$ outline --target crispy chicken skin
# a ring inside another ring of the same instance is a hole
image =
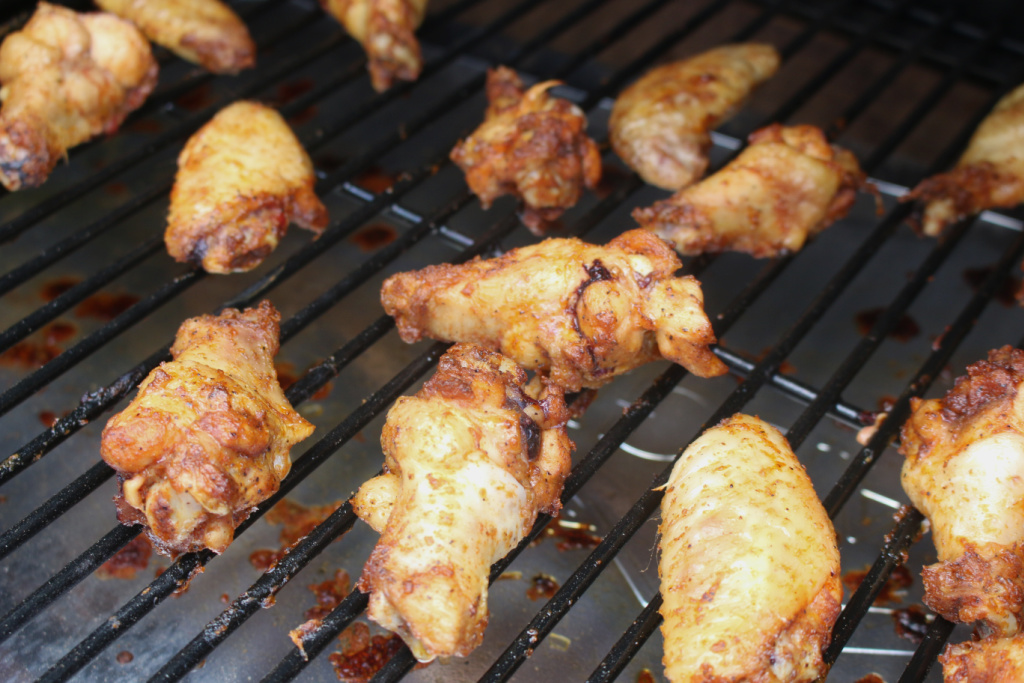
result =
[[[1007,346],[989,353],[987,361],[974,362],[943,399],[912,400],[913,413],[901,430],[901,451],[906,457],[902,472],[902,485],[914,505],[930,520],[939,563],[923,568],[926,605],[949,620],[959,622],[981,622],[984,631],[1011,636],[1019,631],[1024,597],[1024,419],[1024,398],[1019,390],[1024,379],[1024,351]]]
[[[937,236],[950,224],[962,218],[989,208],[1012,207],[1024,201],[1024,85],[1021,85],[1001,99],[973,134],[967,148],[953,170],[926,179],[904,197],[903,201],[918,200],[926,202],[921,228],[926,235]]]
[[[290,221],[319,234],[328,223],[327,211],[314,192],[315,176],[310,158],[279,112],[255,102],[241,100],[223,109],[190,138],[178,158],[178,169],[172,191],[165,240],[169,254],[176,260],[200,262],[206,271],[220,274],[251,270],[276,248]]]
[[[372,87],[379,93],[391,87],[395,80],[414,81],[419,77],[423,64],[420,46],[414,32],[423,21],[426,11],[427,0],[319,0],[324,9],[338,20],[350,35],[361,44],[366,52]]]
[[[617,237],[606,246],[591,245],[576,239],[549,239],[488,260],[477,259],[462,265],[441,265],[391,276],[382,286],[382,302],[386,312],[395,318],[402,339],[411,343],[426,337],[450,341],[472,342],[503,353],[527,369],[540,372],[568,391],[599,387],[618,375],[662,357],[681,364],[702,378],[726,373],[726,368],[707,346],[716,340],[704,310],[700,283],[691,276],[674,276],[682,264],[667,244],[644,230],[633,230]]]
[[[1024,635],[1018,635],[1012,638],[989,637],[978,641],[969,641],[947,646],[945,653],[938,658],[943,666],[944,683],[1020,683],[1024,678]]]
[[[682,189],[702,177],[708,165],[707,153],[711,145],[710,131],[729,118],[755,87],[770,78],[778,69],[780,57],[772,45],[745,43],[722,46],[690,58],[656,67],[624,91],[617,99],[613,107],[609,124],[610,142],[616,153],[648,183],[672,191]]]
[[[248,517],[254,507],[274,493],[291,468],[290,448],[310,435],[314,428],[291,407],[278,383],[272,357],[277,353],[280,315],[267,300],[243,312],[229,308],[217,317],[206,315],[186,320],[179,329],[171,350],[174,360],[160,365],[141,383],[138,394],[126,409],[110,419],[102,433],[101,456],[118,473],[119,493],[115,498],[119,520],[125,524],[143,524],[158,550],[169,555],[208,548],[220,554],[232,542],[234,529]]]
[[[526,390],[526,373],[509,359],[471,344],[456,344],[441,358],[437,372],[414,397],[399,398],[388,414],[380,442],[386,457],[384,473],[363,485],[352,500],[355,513],[382,534],[365,567],[358,588],[370,594],[368,615],[382,626],[400,634],[420,662],[443,656],[466,656],[480,644],[488,619],[487,599],[489,566],[515,548],[530,530],[539,512],[557,514],[564,480],[570,470],[572,445],[563,423],[569,418],[560,389],[552,386],[533,398]]]
[[[774,124],[751,133],[748,147],[735,159],[717,173],[649,207],[634,209],[633,216],[641,225],[674,244],[679,253],[690,255],[730,250],[747,252],[757,258],[770,257],[800,250],[806,240],[846,214],[854,201],[857,190],[865,185],[865,177],[852,153],[829,144],[820,128],[808,125],[789,127]]]
[[[132,22],[152,41],[167,48],[185,60],[199,64],[213,73],[233,74],[255,65],[256,47],[245,24],[231,8],[218,0],[96,0],[98,6]]]
[[[548,90],[561,82],[549,80],[526,89],[516,72],[506,67],[488,70],[487,93],[489,104],[484,121],[471,135],[453,148],[450,158],[465,172],[467,185],[479,198],[486,210],[496,198],[509,193],[518,197],[523,203],[522,221],[535,235],[542,235],[548,222],[553,221],[578,201],[584,186],[593,190],[600,181],[602,169],[600,153],[596,144],[586,133],[586,118],[579,108],[567,100],[549,95]]]
[[[0,114],[0,182],[11,191],[41,185],[68,149],[102,133],[114,133],[129,113],[141,105],[156,84],[158,68],[145,37],[130,23],[106,12],[80,14],[66,8],[41,2],[34,14],[21,30],[8,35],[0,46],[0,98],[4,102]]]
[[[674,683],[714,683],[725,682],[790,683],[812,681],[828,672],[822,657],[841,607],[840,559],[835,533],[804,469],[779,431],[755,417],[737,414],[704,433],[686,449],[673,468],[662,504],[659,575],[661,582],[665,669],[667,678]]]

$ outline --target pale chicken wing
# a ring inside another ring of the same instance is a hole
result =
[[[1020,631],[1024,594],[1024,396],[1020,390],[1024,377],[1024,351],[1007,346],[989,353],[988,360],[972,364],[943,399],[912,400],[913,413],[901,429],[901,451],[906,457],[902,472],[902,485],[912,502],[930,521],[939,562],[923,569],[926,605],[947,619],[958,622],[981,622],[984,631],[1010,636]]]
[[[160,552],[175,554],[208,548],[220,554],[233,540],[234,529],[249,516],[255,506],[275,493],[291,468],[290,448],[310,435],[314,427],[295,412],[279,386],[272,358],[277,353],[280,315],[267,300],[257,307],[243,312],[228,308],[218,316],[206,315],[186,320],[179,329],[171,352],[175,360],[161,364],[144,380],[130,405],[109,420],[102,433],[101,456],[118,473],[119,491],[116,500],[119,520],[125,524],[142,524]]]
[[[962,218],[989,208],[1012,207],[1024,201],[1024,85],[1021,85],[1001,99],[973,134],[967,148],[953,170],[925,179],[901,200],[920,200],[926,203],[921,228],[926,235],[937,236],[950,224]]]
[[[606,246],[591,245],[574,238],[546,240],[540,244],[514,249],[499,257],[456,265],[435,266],[390,277],[382,286],[382,302],[386,312],[394,318],[403,341],[414,342],[425,336],[441,340],[472,342],[503,353],[527,369],[538,371],[568,391],[599,387],[618,375],[661,357],[679,363],[702,378],[726,373],[726,367],[708,347],[716,339],[704,309],[700,283],[691,276],[674,276],[682,264],[666,243],[644,230],[633,230],[617,237]]]
[[[226,273],[250,270],[260,264],[276,247],[291,221],[319,235],[328,223],[327,211],[314,192],[315,175],[308,155],[281,115],[272,109],[256,102],[241,101],[224,108],[189,139],[178,159],[178,170],[172,190],[165,240],[169,254],[179,262],[200,262],[205,270],[212,273]]]
[[[756,418],[738,413],[705,433],[685,450],[671,472],[661,509],[659,577],[661,581],[665,674],[672,683],[706,683],[724,681],[756,681],[760,683],[812,682],[829,670],[822,657],[841,607],[840,559],[834,530],[805,471],[778,430]]]
[[[780,57],[772,45],[744,43],[722,46],[684,60],[662,65],[653,69],[624,91],[615,101],[609,123],[610,142],[616,153],[647,182],[666,190],[680,190],[703,176],[708,164],[708,151],[711,145],[710,131],[729,118],[755,87],[773,76],[779,65]]]
[[[853,155],[846,150],[830,145],[820,129],[807,125],[788,127],[774,124],[751,134],[748,147],[735,159],[715,174],[649,207],[635,209],[632,216],[643,226],[673,244],[680,253],[689,255],[730,250],[746,252],[758,258],[799,251],[806,240],[846,214],[854,201],[857,190],[865,185],[865,177]]]
[[[152,41],[167,48],[185,60],[199,64],[211,72],[230,74],[254,66],[256,47],[245,24],[233,10],[219,0],[96,0],[98,6],[132,22]]]
[[[577,203],[584,187],[594,189],[600,181],[602,169],[600,154],[596,144],[586,133],[586,117],[579,108],[567,100],[550,95],[548,91],[561,82],[549,81],[537,84],[526,90],[516,72],[506,67],[500,67],[487,72],[487,93],[489,104],[484,121],[471,135],[453,148],[450,158],[465,172],[467,185],[479,198],[483,208],[487,209],[500,196],[510,194],[519,198],[523,204],[522,221],[535,235],[545,233],[545,226]]]
[[[392,86],[395,80],[414,81],[419,77],[423,64],[420,46],[414,33],[425,17],[427,0],[319,0],[325,10],[339,21],[350,35],[361,44],[366,52],[372,87],[380,93]]]
[[[22,29],[9,35],[0,46],[0,98],[4,102],[0,114],[0,181],[10,191],[41,185],[68,149],[102,133],[113,133],[129,113],[141,105],[156,84],[158,68],[145,37],[130,23],[111,14],[99,13],[80,14],[68,9],[43,2]]]
[[[370,594],[368,615],[382,626],[400,634],[420,662],[443,656],[466,656],[480,644],[488,619],[487,595],[490,566],[518,545],[530,530],[539,512],[557,514],[564,480],[570,470],[572,445],[562,424],[569,418],[560,389],[553,387],[534,398],[526,390],[526,373],[509,359],[471,344],[457,344],[441,358],[437,372],[414,397],[399,398],[388,414],[380,441],[386,457],[385,473],[364,484],[353,499],[353,511],[382,534],[365,567],[358,588]]]
[[[943,666],[943,675],[944,683],[1019,683],[1024,680],[1024,633],[1010,638],[989,637],[978,641],[970,641],[948,646],[939,659]]]

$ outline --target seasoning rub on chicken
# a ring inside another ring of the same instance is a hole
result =
[[[426,336],[440,340],[472,342],[505,354],[527,369],[540,372],[568,391],[599,387],[618,375],[662,357],[681,364],[702,378],[724,374],[727,368],[708,347],[716,339],[704,309],[700,283],[691,276],[674,276],[682,264],[667,244],[644,230],[632,230],[617,237],[605,246],[591,245],[576,239],[548,239],[536,245],[511,250],[500,257],[457,265],[430,266],[422,270],[397,274],[383,283],[381,299],[386,312],[395,318],[402,340],[412,343]]]
[[[771,45],[752,43],[722,46],[683,60],[657,66],[624,91],[615,101],[609,123],[610,142],[616,153],[647,182],[667,190],[680,190],[703,176],[708,164],[708,151],[711,145],[710,131],[729,118],[755,87],[770,78],[777,70],[781,58]]]
[[[208,548],[220,554],[231,544],[235,528],[250,515],[254,507],[275,493],[291,468],[290,448],[310,435],[315,428],[292,409],[278,383],[272,357],[277,353],[280,315],[267,300],[243,312],[229,308],[218,316],[206,315],[186,320],[180,327],[171,351],[174,360],[160,365],[141,383],[138,394],[128,407],[110,419],[102,433],[101,456],[118,473],[119,493],[115,498],[119,520],[126,525],[143,524],[157,548],[168,555]]]
[[[199,64],[213,73],[233,74],[255,65],[256,47],[245,24],[231,8],[219,0],[96,0],[97,5],[134,23],[152,41],[167,48],[185,60]]]
[[[36,11],[22,29],[7,36],[0,47],[0,98],[4,102],[0,114],[0,182],[11,191],[41,185],[70,148],[103,133],[114,133],[129,113],[140,106],[156,84],[158,68],[145,37],[130,23],[108,13],[77,13],[67,8],[40,2]]]
[[[704,433],[685,450],[673,468],[661,507],[659,576],[661,581],[665,674],[672,683],[708,683],[712,681],[809,682],[828,672],[822,657],[841,607],[840,559],[835,533],[804,469],[779,431],[755,417],[737,414]]]
[[[929,519],[939,562],[923,569],[926,605],[947,619],[957,622],[979,622],[983,632],[1008,636],[1020,632],[1024,600],[1024,396],[1020,390],[1024,379],[1024,351],[1006,346],[988,353],[988,359],[968,366],[966,377],[960,377],[943,399],[912,400],[913,413],[901,429],[901,450],[906,457],[902,472],[902,485],[912,502]]]
[[[564,480],[570,470],[572,445],[563,423],[569,418],[560,388],[551,386],[535,397],[526,390],[526,373],[509,359],[471,344],[456,344],[441,358],[438,370],[415,396],[399,398],[388,414],[380,442],[385,455],[385,473],[363,484],[353,499],[354,512],[382,535],[365,566],[358,588],[370,594],[368,615],[382,626],[400,634],[420,662],[448,656],[466,656],[480,644],[488,619],[487,593],[490,566],[520,543],[541,513],[557,514]]]
[[[291,221],[319,235],[328,223],[327,211],[314,192],[315,176],[310,158],[281,115],[272,109],[256,102],[239,101],[223,109],[190,138],[178,158],[178,170],[172,191],[165,241],[169,254],[179,262],[200,262],[205,270],[212,273],[226,273],[250,270],[258,265],[274,250]]]
[[[1024,678],[1024,633],[1010,638],[988,637],[978,641],[968,641],[948,646],[939,659],[943,666],[943,683],[1020,683]]]
[[[596,144],[586,133],[586,117],[579,108],[567,100],[550,95],[548,91],[560,81],[545,81],[526,89],[516,72],[506,67],[488,70],[486,88],[489,104],[484,121],[471,135],[453,148],[450,158],[465,172],[467,185],[479,198],[483,208],[487,209],[497,197],[509,194],[519,197],[523,206],[522,221],[534,234],[543,235],[548,224],[577,203],[584,187],[594,189],[600,181],[602,169],[600,153]]]
[[[854,201],[857,190],[865,186],[865,177],[856,159],[849,151],[830,145],[820,129],[809,125],[786,127],[774,123],[751,134],[748,147],[735,159],[715,174],[649,207],[634,210],[633,216],[641,225],[674,244],[679,253],[690,255],[731,250],[746,252],[756,257],[771,257],[800,250],[807,239],[846,215]]]

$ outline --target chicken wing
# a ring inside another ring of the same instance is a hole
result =
[[[462,265],[443,265],[391,276],[382,287],[382,302],[386,312],[395,318],[402,340],[412,343],[426,336],[442,340],[472,342],[503,353],[527,369],[547,374],[551,381],[570,391],[601,386],[617,375],[662,357],[681,364],[702,378],[723,374],[727,369],[707,346],[715,342],[714,332],[704,312],[701,285],[693,276],[674,277],[682,263],[665,242],[642,230],[632,230],[614,239],[606,246],[591,245],[576,239],[549,239],[488,260],[477,259]]]
[[[509,359],[471,344],[457,344],[441,358],[437,372],[414,397],[400,397],[388,414],[380,442],[386,457],[385,473],[364,484],[353,499],[354,512],[382,534],[365,567],[358,588],[370,594],[368,614],[378,624],[401,635],[419,661],[429,661],[439,656],[466,656],[480,644],[488,619],[487,596],[489,566],[518,545],[533,525],[539,512],[558,513],[560,492],[570,468],[572,446],[563,423],[569,418],[560,389],[552,387],[536,398],[526,392],[526,373]]]
[[[967,216],[989,208],[1012,207],[1024,201],[1024,85],[1021,85],[1000,100],[974,133],[967,148],[953,170],[925,179],[901,200],[920,200],[926,202],[921,229],[926,235],[937,236],[950,224]]]
[[[1018,635],[1012,638],[989,637],[978,641],[970,641],[948,646],[939,659],[943,666],[943,675],[944,683],[1020,683],[1024,678],[1024,635]]]
[[[660,575],[666,676],[674,683],[702,683],[714,681],[811,682],[828,671],[822,657],[841,607],[840,559],[835,533],[805,471],[778,430],[756,418],[738,413],[705,433],[686,449],[671,472],[662,506]]]
[[[379,93],[391,87],[395,80],[414,81],[419,77],[423,64],[420,46],[414,32],[422,22],[426,12],[427,0],[319,0],[324,9],[341,23],[349,34],[362,45],[366,52],[372,87]]]
[[[1024,593],[1024,398],[1020,390],[1024,377],[1024,352],[1007,346],[989,353],[988,359],[968,366],[968,376],[959,378],[944,398],[912,402],[913,413],[901,429],[901,451],[907,457],[902,470],[902,486],[916,507],[929,518],[939,563],[923,568],[926,605],[952,622],[982,622],[983,630],[1011,636],[1020,630]]]
[[[254,66],[256,47],[245,24],[231,8],[218,0],[96,0],[98,7],[131,21],[152,41],[167,48],[185,60],[199,64],[211,72],[233,74]]]
[[[703,176],[708,164],[707,154],[711,144],[710,131],[729,118],[754,88],[774,75],[779,65],[780,57],[772,45],[745,43],[719,47],[685,60],[662,65],[650,71],[621,94],[613,106],[609,124],[610,142],[616,153],[647,182],[667,190],[680,190]]]
[[[649,207],[634,209],[633,216],[641,225],[674,244],[679,252],[688,255],[729,250],[742,251],[759,258],[798,251],[806,240],[846,214],[854,201],[857,190],[865,186],[865,177],[853,155],[846,150],[829,145],[822,131],[810,125],[787,127],[774,124],[751,134],[748,147],[734,160],[717,173]]]
[[[108,421],[101,438],[101,456],[118,473],[119,493],[115,498],[119,520],[125,524],[144,524],[157,549],[168,555],[208,548],[220,554],[232,542],[234,529],[249,516],[255,506],[275,493],[291,468],[290,448],[310,435],[315,428],[292,409],[279,385],[272,358],[277,353],[280,315],[266,300],[256,307],[243,312],[228,308],[218,316],[206,315],[184,321],[171,349],[174,360],[160,365],[143,381],[131,405]]]
[[[553,221],[578,201],[584,186],[593,190],[600,181],[602,166],[598,146],[586,133],[586,118],[579,108],[567,100],[551,96],[547,91],[561,82],[549,81],[537,84],[526,90],[516,72],[505,66],[487,72],[487,93],[489,104],[484,121],[471,135],[453,148],[450,158],[465,172],[467,185],[479,198],[483,208],[487,209],[496,198],[509,193],[518,197],[523,203],[522,221],[535,235],[542,235],[548,222]]]
[[[200,262],[205,270],[212,273],[226,273],[250,270],[258,265],[274,250],[292,222],[319,234],[328,223],[327,211],[314,192],[315,176],[310,158],[279,112],[255,102],[241,101],[224,108],[189,139],[178,159],[178,170],[172,191],[165,241],[169,253],[175,260]]]
[[[129,113],[141,105],[156,84],[158,68],[146,38],[131,24],[107,13],[80,14],[66,8],[41,2],[31,18],[22,29],[7,36],[0,47],[0,100],[4,101],[0,115],[0,182],[11,191],[41,185],[68,149],[102,133],[113,133]]]

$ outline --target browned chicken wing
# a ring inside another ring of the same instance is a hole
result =
[[[280,315],[267,300],[257,307],[243,311],[228,309],[218,316],[206,315],[186,320],[179,329],[171,350],[174,360],[160,365],[141,383],[138,394],[127,408],[109,420],[102,434],[101,456],[118,473],[119,493],[116,498],[119,520],[125,524],[143,524],[160,552],[175,554],[208,548],[220,554],[232,542],[234,529],[249,516],[255,506],[275,493],[291,468],[290,448],[310,435],[314,427],[293,410],[278,383],[272,357],[277,353]]]
[[[414,81],[419,77],[423,64],[420,46],[415,34],[425,15],[427,0],[319,0],[325,10],[337,19],[351,36],[361,44],[366,52],[372,86],[379,92],[390,88],[395,80]]]
[[[517,546],[530,530],[539,512],[556,514],[560,508],[559,497],[571,465],[571,444],[563,424],[569,418],[560,389],[552,387],[540,397],[528,395],[525,372],[509,359],[471,344],[457,344],[441,358],[437,372],[414,397],[401,397],[389,411],[380,441],[385,455],[385,473],[364,484],[353,499],[354,512],[382,535],[365,567],[358,587],[369,594],[369,618],[402,636],[418,660],[427,662],[439,656],[466,656],[480,644],[488,619],[487,597],[489,566]]]
[[[602,168],[598,146],[586,133],[586,119],[582,111],[568,100],[551,96],[547,90],[561,83],[557,80],[539,83],[524,91],[523,83],[514,71],[504,66],[488,71],[486,88],[489,103],[484,122],[468,137],[453,148],[450,158],[465,172],[467,185],[479,198],[484,209],[488,208],[495,199],[506,194],[517,196],[523,203],[522,221],[534,234],[543,235],[545,225],[576,204],[584,187],[594,189],[600,180]]]
[[[233,74],[255,65],[256,47],[245,24],[231,8],[218,0],[96,0],[98,6],[132,22],[152,41],[167,48],[185,60],[198,64],[215,73]]]
[[[1020,391],[1024,376],[1024,352],[1007,346],[989,353],[988,360],[972,364],[943,399],[913,400],[913,413],[901,430],[901,452],[906,456],[901,479],[910,500],[929,518],[939,563],[924,568],[925,604],[947,619],[958,622],[981,622],[984,631],[1010,636],[1020,631],[1024,594],[1024,396]]]
[[[0,98],[4,102],[0,114],[0,181],[10,191],[41,185],[60,159],[65,157],[68,149],[102,133],[113,133],[128,114],[142,104],[157,82],[157,66],[145,37],[130,23],[107,13],[79,14],[69,9],[41,2],[35,13],[22,29],[7,36],[0,47]]]
[[[178,159],[178,170],[172,192],[165,242],[169,253],[175,260],[200,262],[205,270],[212,273],[226,273],[250,270],[260,264],[276,247],[291,222],[319,234],[328,223],[327,211],[314,192],[315,176],[310,158],[279,112],[255,102],[241,101],[226,107],[189,139]]]
[[[681,364],[699,377],[722,375],[727,369],[708,347],[716,339],[704,309],[700,283],[691,276],[675,277],[682,264],[667,244],[644,230],[632,230],[614,239],[606,246],[591,245],[576,239],[548,239],[541,243],[509,251],[501,257],[458,265],[431,266],[419,271],[397,274],[383,283],[382,302],[387,313],[395,318],[402,339],[411,343],[425,336],[442,340],[472,342],[503,353],[527,369],[547,374],[551,381],[570,391],[601,386],[617,375],[662,357]]]
[[[953,170],[924,180],[911,192],[904,196],[903,201],[918,200],[926,202],[922,224],[923,233],[930,236],[937,236],[950,224],[962,218],[989,208],[1012,207],[1024,201],[1024,85],[1021,85],[1000,100],[974,133],[967,148]]]
[[[865,186],[865,177],[853,155],[846,150],[830,145],[820,129],[807,125],[788,127],[774,124],[751,134],[748,147],[735,159],[717,173],[649,207],[636,209],[632,215],[641,225],[674,244],[679,252],[688,255],[729,250],[742,251],[759,258],[798,251],[806,240],[846,214],[853,203],[858,189]]]
[[[628,88],[615,101],[609,123],[610,142],[616,153],[647,182],[667,190],[680,190],[703,176],[708,164],[707,154],[711,144],[710,131],[729,118],[755,87],[775,74],[781,59],[771,45],[747,43],[722,46],[684,60],[662,65],[653,69]]]
[[[948,646],[944,654],[938,658],[943,666],[944,683],[1019,683],[1024,680],[1024,635],[1018,635],[1011,638],[988,637],[978,641],[970,641]]]

